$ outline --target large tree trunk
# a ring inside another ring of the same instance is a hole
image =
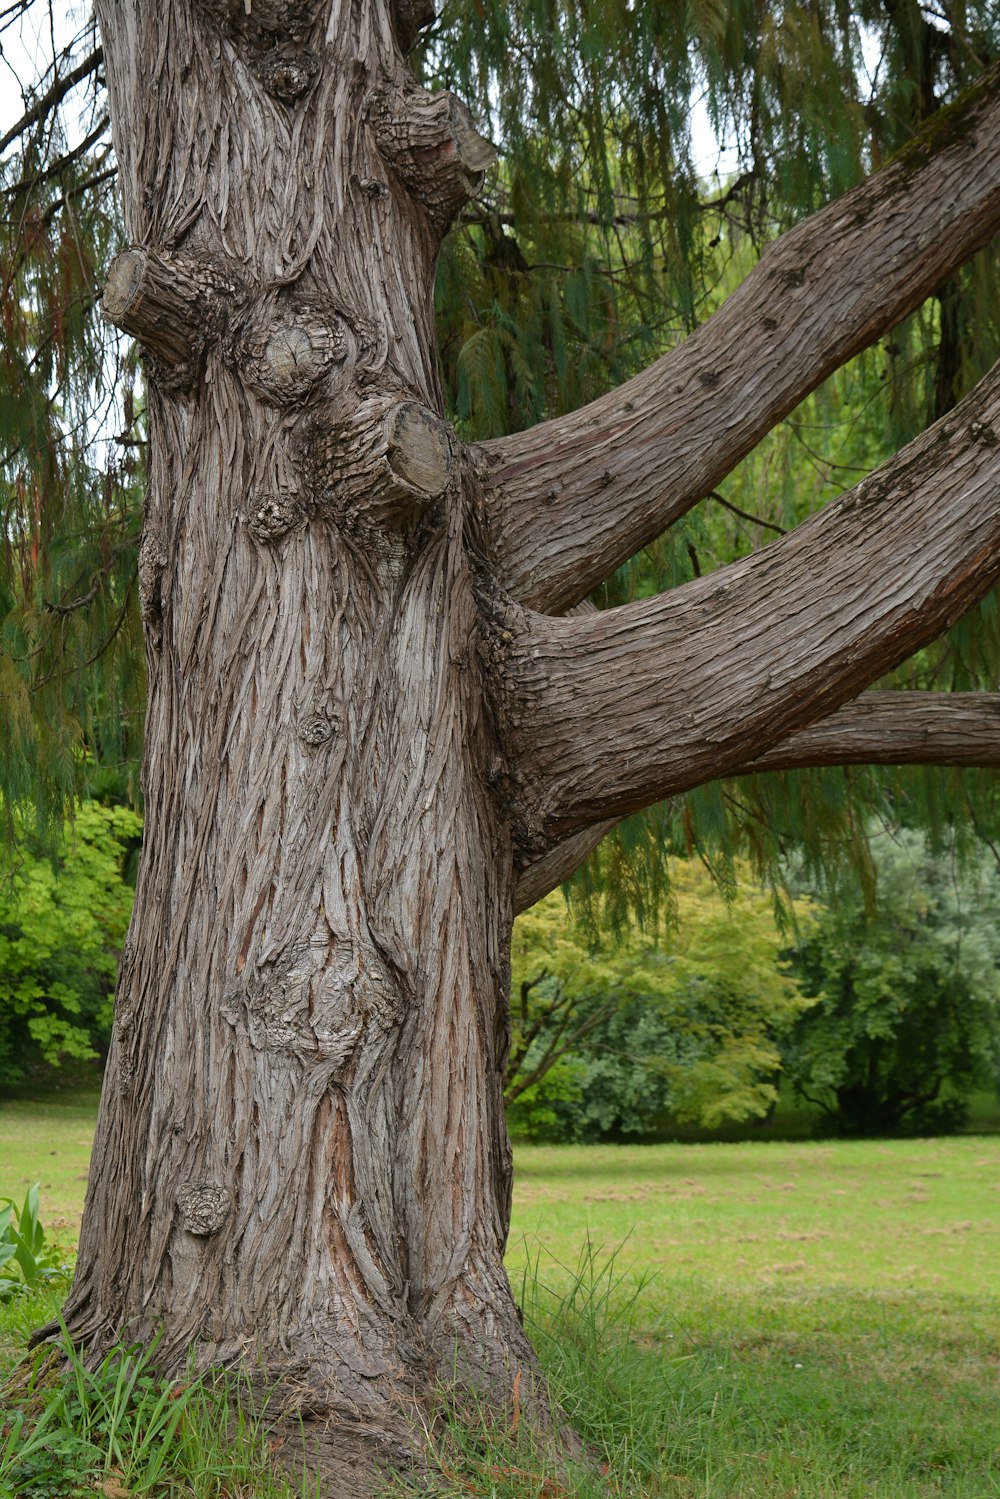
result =
[[[509,826],[498,802],[500,764],[490,703],[476,488],[438,411],[431,300],[438,239],[490,153],[455,100],[408,88],[385,4],[338,6],[110,1],[100,7],[133,250],[115,262],[105,295],[107,314],[142,338],[149,355],[150,480],[140,572],[149,648],[145,853],[125,956],[68,1328],[95,1347],[165,1329],[158,1357],[176,1368],[194,1346],[206,1363],[248,1358],[311,1407],[383,1419],[437,1373],[508,1395],[517,1367],[531,1359],[502,1265],[512,1177],[501,1100],[513,881]]]

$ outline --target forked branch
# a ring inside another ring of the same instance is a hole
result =
[[[808,725],[826,717],[948,627],[1000,578],[1000,365],[960,406],[848,494],[768,548],[658,598],[571,620],[524,614],[511,661],[517,770],[525,787],[528,839],[536,852],[575,831],[747,766]]]
[[[531,608],[557,613],[579,600],[710,491],[769,430],[832,371],[892,327],[1000,229],[1000,71],[998,65],[962,100],[941,113],[892,164],[782,237],[713,318],[645,372],[575,413],[481,447],[483,478],[490,498],[494,536],[503,576],[512,594]]]

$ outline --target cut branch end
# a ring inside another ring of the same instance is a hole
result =
[[[424,204],[432,221],[443,230],[481,185],[486,171],[495,163],[498,154],[495,146],[479,133],[466,106],[455,96],[446,91],[431,93],[416,88],[408,90],[388,90],[377,93],[368,110],[380,152],[403,182],[413,197]]]
[[[203,287],[186,266],[146,249],[134,246],[115,258],[109,270],[102,298],[103,311],[108,321],[137,339],[146,351],[178,382],[193,373],[205,343],[205,331],[210,322],[208,300]]]
[[[453,468],[453,454],[448,426],[427,408],[414,401],[403,401],[391,409],[385,420],[388,464],[396,476],[415,491],[430,498],[440,495],[447,487]]]

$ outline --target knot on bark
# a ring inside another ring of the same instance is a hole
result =
[[[332,740],[337,729],[337,720],[326,711],[317,711],[304,716],[298,723],[298,738],[305,746],[318,748]]]
[[[350,338],[346,324],[336,316],[332,317],[311,306],[269,294],[248,312],[234,329],[229,342],[231,356],[247,385],[275,405],[301,405],[317,393],[333,367],[344,363],[350,351]]]
[[[260,56],[256,63],[256,72],[266,90],[287,105],[292,105],[308,93],[318,78],[320,67],[319,58],[315,53],[306,49],[292,49],[286,45],[276,47]]]
[[[114,1022],[120,1036],[123,1037],[134,1025],[137,1006],[137,998],[133,984],[133,972],[135,964],[136,948],[134,937],[129,932],[123,945],[119,962],[119,968],[114,1000]]]
[[[325,7],[316,0],[197,0],[203,14],[231,39],[267,91],[286,106],[292,107],[312,89],[320,73],[320,59],[315,47],[322,45],[321,24]]]
[[[289,491],[277,493],[253,496],[248,503],[243,516],[244,524],[254,539],[263,545],[275,544],[305,518],[305,509],[298,495]]]
[[[305,435],[305,459],[310,475],[315,503],[338,523],[364,541],[377,543],[379,537],[409,528],[423,516],[430,502],[444,493],[455,470],[455,448],[450,427],[423,403],[396,395],[380,395],[361,400],[349,416],[338,421],[318,416]]]
[[[373,949],[343,941],[335,951],[333,960],[317,986],[311,1018],[317,1051],[334,1075],[347,1067],[363,1037],[372,1042],[394,1030],[404,1014],[403,999],[398,985]]]
[[[250,1041],[255,1050],[294,1053],[301,1049],[305,1041],[308,1016],[308,984],[301,975],[271,972],[251,980],[245,988],[230,991],[223,1000],[222,1011],[224,1018],[235,1027],[242,1023],[246,1025]]]
[[[118,1049],[117,1074],[119,1088],[121,1092],[126,1093],[130,1092],[135,1079],[136,1069],[134,1061],[123,1040],[119,1038]]]
[[[342,939],[323,968],[324,959],[311,952],[287,957],[281,970],[270,969],[227,992],[220,1007],[224,1019],[235,1028],[245,1029],[254,1050],[294,1058],[304,1065],[321,1065],[331,1081],[348,1065],[363,1037],[372,1042],[396,1028],[404,1012],[401,987],[372,947]]]
[[[432,223],[443,233],[462,206],[480,189],[486,172],[497,160],[497,148],[477,131],[468,108],[454,95],[446,91],[431,93],[414,86],[406,89],[386,88],[376,91],[369,100],[367,113],[380,153],[416,200],[423,204]]]
[[[146,627],[148,636],[153,647],[158,649],[162,641],[163,603],[162,592],[162,577],[167,561],[167,554],[162,535],[156,527],[147,523],[143,530],[138,557],[138,581],[141,617]]]
[[[176,394],[188,389],[199,375],[208,341],[219,334],[223,320],[223,300],[209,268],[191,262],[135,245],[112,260],[103,291],[102,306],[105,319],[140,341],[154,379],[165,389]]]
[[[204,1237],[211,1236],[221,1228],[231,1209],[232,1202],[230,1190],[212,1182],[187,1182],[179,1187],[176,1200],[183,1227],[191,1234]]]

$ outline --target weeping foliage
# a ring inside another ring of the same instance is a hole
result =
[[[17,840],[15,808],[33,805],[40,834],[61,835],[63,814],[91,788],[95,771],[118,766],[125,784],[132,778],[141,738],[145,675],[134,582],[141,501],[140,446],[135,434],[135,365],[95,314],[104,268],[121,243],[112,189],[115,170],[107,134],[106,100],[93,71],[70,95],[64,111],[46,111],[31,121],[32,107],[59,90],[59,81],[95,52],[93,25],[73,39],[26,96],[24,119],[31,120],[0,165],[0,264],[3,336],[0,345],[0,708],[8,732],[0,735],[0,805],[9,839]]]
[[[499,436],[576,407],[635,373],[705,320],[749,271],[774,236],[890,158],[933,111],[974,80],[1000,52],[1000,13],[990,0],[935,7],[910,0],[810,0],[789,6],[756,0],[682,0],[667,6],[628,0],[448,0],[411,59],[429,87],[448,86],[478,108],[502,158],[445,243],[435,292],[448,414],[466,441]],[[10,131],[0,166],[4,335],[0,362],[0,706],[10,730],[0,741],[0,806],[31,801],[53,828],[99,766],[133,779],[141,741],[143,673],[134,573],[142,484],[141,394],[134,365],[95,313],[96,292],[119,237],[99,56],[92,22],[70,36],[55,7],[36,0],[25,11],[38,34],[55,36],[53,63],[25,92],[23,128]],[[983,251],[902,325],[815,391],[704,503],[607,583],[595,600],[602,608],[670,587],[765,544],[856,481],[962,396],[1000,354],[1000,275],[995,257]],[[663,851],[700,853],[728,889],[737,857],[774,882],[781,856],[796,845],[812,869],[872,876],[864,830],[883,820],[997,840],[1000,815],[994,776],[948,771],[877,770],[777,774],[714,785],[622,824],[577,877],[576,901],[592,924],[654,923],[667,907]],[[993,597],[882,685],[993,689],[1000,678],[1000,629]],[[0,10],[0,32],[22,23],[22,6]]]

